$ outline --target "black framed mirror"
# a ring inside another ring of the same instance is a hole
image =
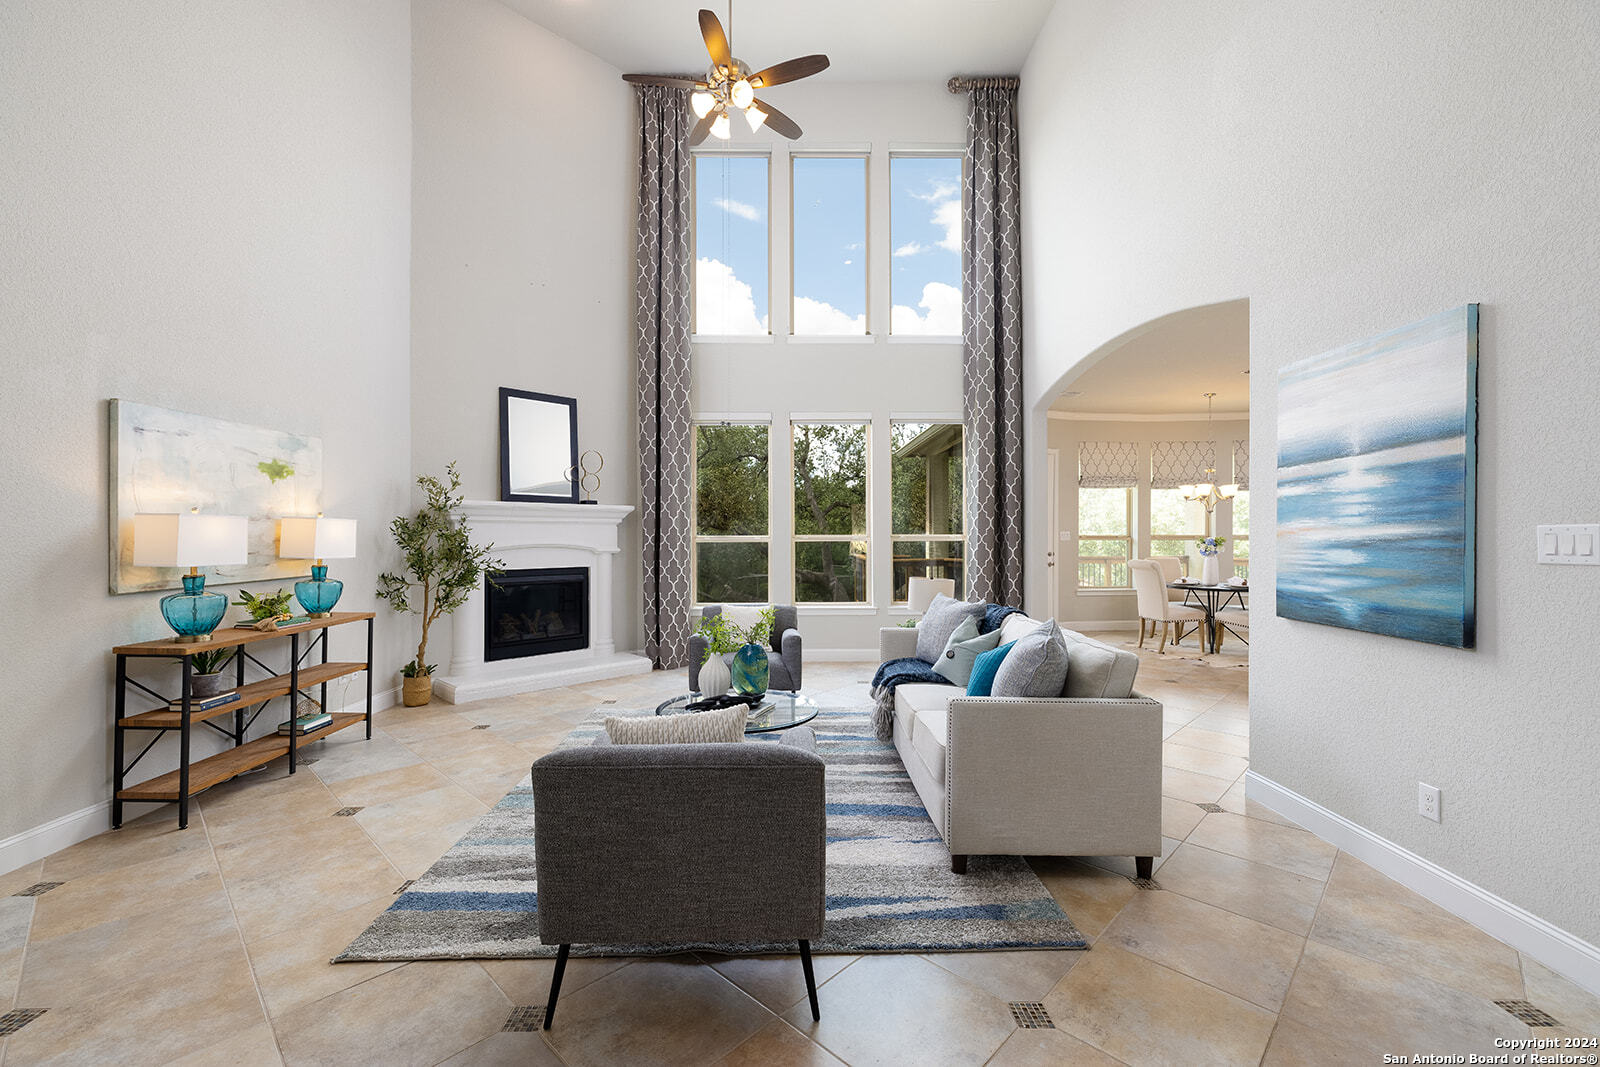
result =
[[[499,391],[500,421],[500,471],[501,501],[579,503],[578,481],[570,475],[578,460],[576,399],[502,387]]]

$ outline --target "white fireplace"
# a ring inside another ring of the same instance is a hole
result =
[[[460,512],[472,530],[474,543],[493,543],[493,555],[503,561],[508,571],[553,568],[582,568],[588,570],[588,647],[511,659],[486,661],[485,591],[481,585],[451,617],[453,648],[448,674],[435,680],[435,692],[445,701],[456,703],[650,672],[650,661],[639,654],[616,651],[613,633],[612,597],[614,558],[620,553],[619,528],[633,508],[627,506],[481,501],[465,501]]]

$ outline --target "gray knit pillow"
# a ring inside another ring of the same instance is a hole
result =
[[[748,709],[742,703],[727,708],[710,711],[661,716],[609,716],[604,721],[605,729],[613,744],[689,744],[743,742]]]
[[[917,629],[916,658],[931,665],[942,656],[951,635],[962,622],[969,618],[981,620],[986,606],[981,602],[962,602],[939,593],[922,617]]]
[[[1053,618],[1017,641],[997,672],[990,694],[997,697],[1043,698],[1061,696],[1068,675],[1068,657],[1066,643]]]

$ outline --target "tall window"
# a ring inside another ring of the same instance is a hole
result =
[[[906,602],[910,577],[952,578],[956,583],[956,598],[964,598],[963,429],[960,423],[894,422],[891,427],[892,443],[891,480],[893,599],[896,604]]]
[[[962,160],[960,156],[897,155],[890,158],[891,304],[891,334],[960,337],[962,330],[961,242],[962,238]]]
[[[796,423],[792,425],[795,599],[797,603],[836,602],[866,603],[869,589],[868,462],[869,427],[862,423]]]
[[[1096,488],[1079,486],[1078,549],[1078,587],[1083,588],[1127,588],[1130,584],[1128,561],[1131,555],[1133,520],[1133,488]]]
[[[765,155],[695,155],[695,210],[694,333],[711,336],[743,336],[769,334],[769,161]]]
[[[1249,572],[1249,489],[1240,489],[1232,501],[1232,541],[1234,565],[1234,574],[1248,579]]]
[[[793,156],[791,166],[792,224],[792,332],[796,335],[865,335],[867,331],[867,160],[865,156]]]
[[[714,425],[697,425],[694,438],[694,586],[696,603],[769,603],[769,515],[768,498],[769,428],[764,425]]]
[[[1154,556],[1177,556],[1182,560],[1184,573],[1188,573],[1190,557],[1198,550],[1195,542],[1206,535],[1206,518],[1203,506],[1197,502],[1185,500],[1181,489],[1152,489],[1150,495],[1150,554]]]

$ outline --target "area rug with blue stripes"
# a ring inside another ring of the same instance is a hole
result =
[[[820,754],[827,764],[827,900],[824,933],[813,944],[814,952],[839,954],[1087,948],[1088,943],[1021,857],[972,856],[965,876],[951,873],[949,854],[892,745],[874,738],[869,708],[824,708],[813,722]],[[538,941],[531,785],[526,778],[421,877],[412,883],[334,962],[544,957],[557,950]],[[642,956],[696,949],[736,955],[792,951],[792,945],[574,945],[573,956]],[[562,747],[590,744],[602,729],[602,714],[595,713],[562,742]]]

